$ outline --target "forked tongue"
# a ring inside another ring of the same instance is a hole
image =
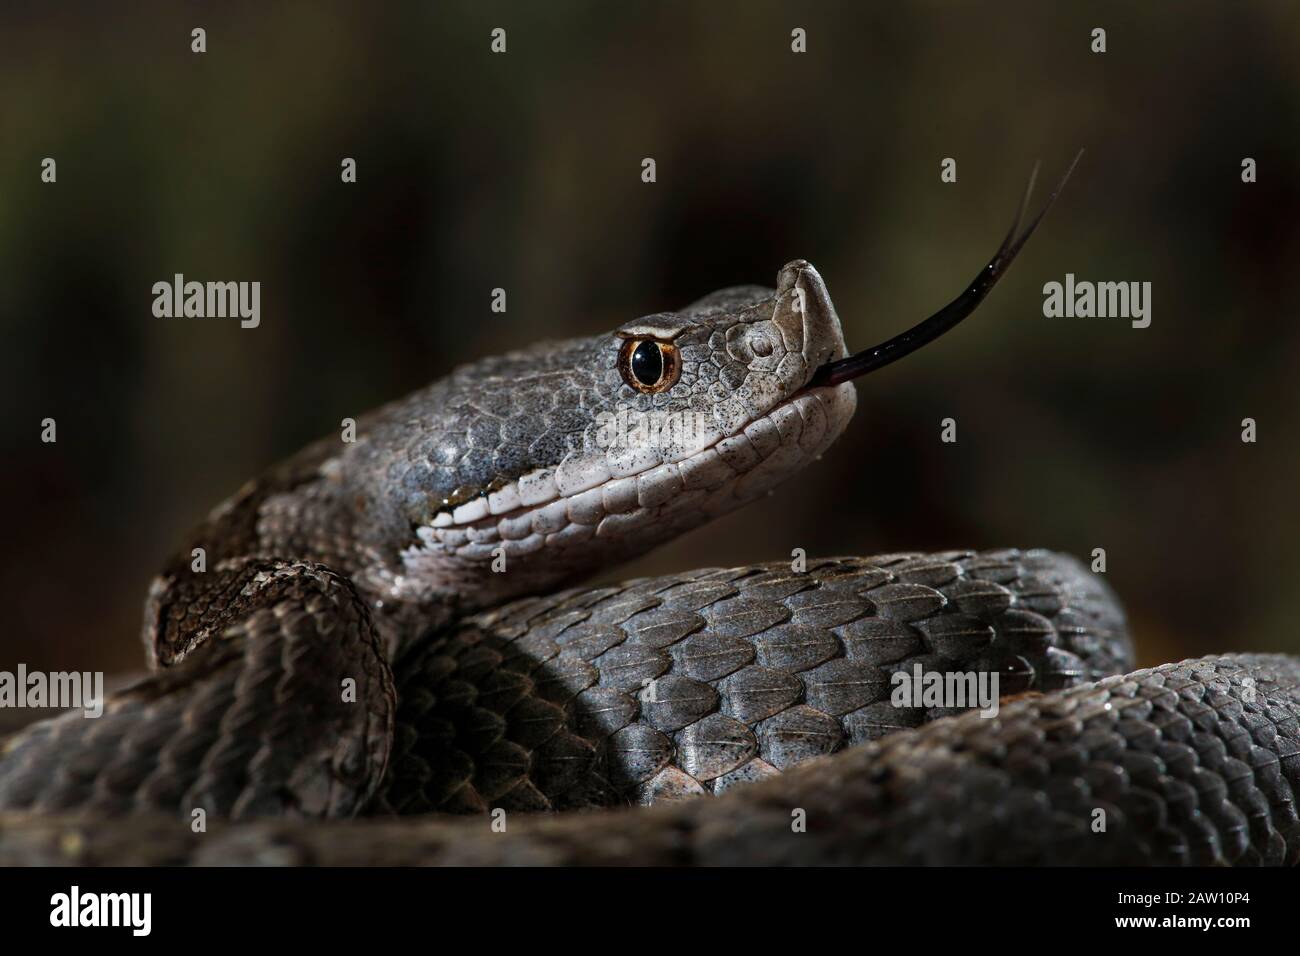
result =
[[[1022,233],[1018,233],[1032,194],[1038,170],[1037,163],[1032,172],[1021,204],[1011,227],[998,250],[961,295],[937,312],[911,328],[882,343],[847,357],[821,365],[809,381],[809,387],[837,385],[882,368],[908,355],[952,329],[977,308],[1005,272],[1046,214],[1065,185],[1082,155],[1081,149],[1044,206]]]

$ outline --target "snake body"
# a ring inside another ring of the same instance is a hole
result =
[[[557,589],[761,495],[823,453],[846,426],[856,403],[853,383],[821,384],[816,371],[846,356],[838,319],[818,273],[800,260],[781,270],[776,289],[728,288],[679,311],[642,317],[607,335],[544,345],[474,364],[357,422],[357,442],[324,439],[240,490],[195,532],[150,589],[144,637],[156,673],[110,698],[99,721],[66,716],[35,724],[0,743],[0,863],[1294,863],[1300,860],[1300,662],[1284,656],[1222,656],[1135,672],[1123,614],[1103,581],[1071,558],[1037,550],[906,554],[710,569],[598,588]],[[1004,699],[995,716],[894,699],[896,673],[998,674]],[[655,425],[652,440],[618,441],[619,415]]]

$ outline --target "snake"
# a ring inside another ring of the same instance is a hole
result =
[[[951,304],[888,342],[850,355],[824,280],[804,259],[783,266],[774,287],[727,287],[678,310],[645,315],[604,334],[548,343],[477,361],[311,445],[236,491],[189,535],[148,589],[142,630],[150,674],[108,697],[97,720],[70,713],[28,725],[0,741],[0,864],[771,865],[801,864],[1294,865],[1300,858],[1300,659],[1280,654],[1221,654],[1137,670],[1125,613],[1102,574],[1067,554],[1012,548],[793,559],[632,579],[605,586],[582,582],[768,493],[826,453],[852,420],[860,378],[942,336],[977,309],[1061,191],[1022,229],[1034,179],[996,255]],[[998,689],[992,701],[956,695],[966,677]]]

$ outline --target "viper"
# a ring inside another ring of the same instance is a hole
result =
[[[824,280],[805,260],[781,268],[774,288],[726,288],[677,311],[648,314],[605,334],[536,346],[474,363],[357,421],[354,435],[322,439],[248,484],[210,514],[150,586],[143,629],[152,674],[109,698],[99,720],[70,714],[26,727],[0,743],[0,863],[764,864],[769,863],[1295,864],[1300,857],[1300,661],[1283,655],[1222,655],[1135,671],[1124,614],[1102,577],[1067,555],[1014,549],[792,560],[579,587],[581,580],[764,495],[829,450],[855,412],[857,379],[939,337],[973,312],[1010,265],[1057,195],[1022,229],[1031,191],[995,256],[951,305],[886,343],[850,356]],[[982,712],[891,697],[897,674],[996,675],[1002,702]],[[649,440],[609,440],[610,419],[695,422],[696,428],[648,428]]]

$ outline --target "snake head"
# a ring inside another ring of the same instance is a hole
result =
[[[379,479],[402,490],[401,511],[414,538],[401,551],[399,573],[387,578],[389,588],[452,590],[473,606],[539,591],[640,553],[763,494],[819,456],[844,429],[856,405],[852,384],[809,387],[815,370],[846,355],[840,324],[823,280],[811,265],[799,259],[780,270],[776,289],[748,286],[720,290],[680,310],[643,316],[607,334],[534,347],[468,365],[425,391],[385,409],[358,429],[381,454],[357,448],[357,462],[370,462],[369,487]]]
[[[547,589],[646,550],[759,496],[818,457],[842,432],[856,406],[852,380],[890,364],[945,334],[973,313],[1006,271],[1055,200],[1078,160],[1078,154],[1055,191],[1022,231],[1038,167],[1002,244],[963,292],[943,309],[885,342],[849,356],[834,307],[821,277],[809,263],[798,259],[781,268],[775,289],[747,286],[720,290],[676,312],[647,315],[604,335],[545,345],[476,363],[365,420],[371,439],[334,468],[346,501],[363,503],[378,488],[383,500],[367,511],[369,523],[353,533],[367,554],[386,558],[361,572],[362,586],[405,601],[455,593],[468,608]],[[396,514],[407,526],[397,530],[381,519]],[[405,540],[398,563],[391,560],[395,540]]]

